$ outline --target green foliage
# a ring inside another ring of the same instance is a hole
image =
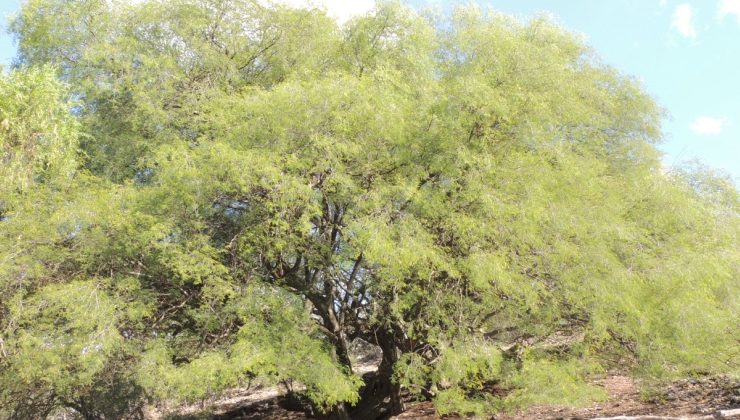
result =
[[[111,365],[126,354],[124,339],[116,327],[117,316],[115,304],[94,281],[76,281],[62,285],[48,285],[27,299],[17,298],[9,306],[8,320],[3,340],[4,365],[0,380],[3,390],[0,395],[17,417],[39,415],[35,412],[40,406],[43,413],[58,404],[74,408],[84,415],[104,414],[119,415],[128,413],[139,397],[138,392],[122,389],[126,378],[119,378]],[[106,384],[99,383],[104,376],[112,380]],[[117,396],[112,395],[111,388],[118,392]]]
[[[584,378],[587,374],[592,374],[594,369],[599,369],[586,360],[573,359],[564,361],[560,360],[553,360],[543,357],[530,356],[524,359],[522,367],[509,379],[509,383],[515,390],[504,400],[504,406],[508,409],[537,404],[572,405],[587,405],[591,402],[605,400],[607,395],[604,389],[586,382]]]
[[[15,378],[23,383],[47,382],[56,386],[63,395],[74,391],[76,386],[91,382],[94,375],[102,369],[109,354],[121,346],[122,338],[115,326],[115,311],[109,297],[104,295],[93,282],[75,282],[60,286],[52,285],[43,288],[27,301],[20,301],[11,306],[9,314],[18,334],[9,338],[6,351],[25,354],[24,358],[14,360]]]
[[[66,102],[67,90],[55,77],[54,69],[49,66],[0,74],[0,176],[3,181],[0,187],[0,216],[4,207],[10,206],[11,196],[27,190],[32,183],[56,180],[71,176],[76,168],[78,160],[78,123],[70,113],[70,105]]]
[[[21,47],[16,71],[0,77],[0,403],[0,416],[43,417],[64,406],[91,418],[137,417],[146,401],[196,401],[248,383],[297,382],[319,410],[334,410],[359,402],[361,381],[353,372],[347,344],[358,337],[383,349],[378,389],[397,394],[401,386],[421,398],[432,398],[439,412],[479,414],[534,403],[581,403],[603,395],[588,385],[588,375],[616,365],[654,379],[692,373],[736,373],[740,316],[739,195],[731,180],[705,169],[689,167],[666,172],[659,163],[661,110],[634,80],[601,63],[583,41],[541,17],[525,23],[495,12],[462,6],[446,21],[423,18],[398,3],[388,2],[340,27],[319,10],[297,10],[250,0],[171,0],[165,1],[29,0],[11,25]]]
[[[395,368],[395,380],[417,396],[432,395],[435,407],[439,415],[458,414],[481,416],[493,413],[502,406],[501,401],[490,392],[500,384],[505,375],[504,366],[504,356],[499,348],[483,341],[476,340],[442,347],[436,359],[430,367],[421,356],[415,353],[404,355]]]
[[[461,344],[448,348],[443,348],[440,353],[440,358],[433,371],[433,381],[446,389],[452,384],[462,384],[467,389],[477,388],[481,389],[486,382],[494,381],[501,376],[501,366],[503,359],[500,349],[485,343],[471,343],[467,344]]]
[[[243,384],[246,379],[256,379],[264,385],[273,384],[286,380],[298,381],[307,388],[306,395],[320,407],[329,408],[342,401],[357,402],[358,378],[345,376],[344,372],[332,361],[331,353],[319,339],[315,332],[316,326],[307,316],[303,307],[294,297],[262,285],[249,286],[248,298],[238,303],[238,310],[244,324],[236,334],[236,340],[226,348],[204,352],[186,363],[172,364],[173,354],[166,341],[154,341],[145,352],[137,374],[139,383],[160,399],[197,401]]]
[[[496,406],[496,400],[490,396],[472,398],[464,393],[460,388],[451,388],[440,392],[434,401],[435,408],[437,413],[442,416],[460,414],[470,417],[479,418],[490,417],[491,412],[496,412],[491,408]]]

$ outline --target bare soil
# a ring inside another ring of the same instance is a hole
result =
[[[692,419],[713,416],[720,410],[728,410],[740,407],[740,383],[725,377],[718,377],[702,379],[689,379],[676,381],[662,391],[651,396],[645,396],[641,394],[635,382],[629,377],[618,375],[611,375],[595,382],[606,389],[609,397],[607,401],[580,408],[549,406],[533,406],[517,412],[504,414],[494,417],[499,420],[580,419],[587,419],[624,416],[649,418],[655,416]],[[402,419],[438,419],[430,403],[418,403],[410,406],[408,410],[395,418]],[[740,419],[740,414],[730,417],[723,417]]]
[[[580,408],[549,406],[534,406],[521,411],[494,416],[496,420],[587,419],[622,416],[647,419],[668,418],[698,419],[714,418],[720,410],[740,409],[740,382],[726,377],[716,377],[700,379],[685,379],[674,382],[660,391],[647,395],[641,393],[637,385],[631,378],[617,374],[612,374],[594,382],[607,390],[608,400]],[[172,418],[187,419],[250,420],[263,419],[291,420],[315,418],[305,401],[284,395],[274,389],[266,389],[246,394],[236,394],[212,405],[210,411],[187,410]],[[405,412],[392,419],[439,419],[431,403],[407,401]],[[740,413],[727,417],[715,417],[740,419]]]

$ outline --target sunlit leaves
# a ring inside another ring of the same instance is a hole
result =
[[[585,381],[588,375],[616,365],[653,377],[699,372],[736,372],[738,309],[738,194],[730,180],[695,167],[666,173],[658,161],[661,110],[634,80],[601,63],[584,42],[543,17],[524,22],[492,11],[462,6],[447,21],[426,18],[390,1],[340,27],[319,10],[297,10],[250,0],[183,0],[128,2],[88,0],[31,0],[11,26],[19,39],[19,70],[0,79],[0,193],[0,351],[0,384],[15,384],[0,396],[11,407],[26,407],[25,393],[44,397],[26,410],[35,414],[111,401],[107,417],[124,417],[147,399],[198,401],[239,385],[296,381],[319,410],[359,401],[361,384],[346,354],[347,342],[357,337],[383,346],[389,368],[382,373],[418,396],[432,397],[439,413],[486,413],[523,404],[577,402],[602,396]],[[56,73],[77,101],[72,104]],[[492,392],[503,385],[509,395]]]
[[[2,211],[2,202],[9,199],[8,194],[17,193],[29,188],[30,184],[46,181],[50,182],[56,178],[69,178],[77,167],[79,160],[77,146],[79,139],[79,123],[70,115],[71,105],[67,102],[68,96],[66,87],[55,78],[54,69],[49,66],[22,71],[15,71],[0,75],[0,175],[3,180],[0,192],[4,197],[0,199],[0,211]]]

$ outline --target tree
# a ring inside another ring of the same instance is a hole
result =
[[[471,7],[457,9],[449,21],[434,21],[396,3],[380,3],[375,11],[340,28],[320,10],[299,10],[247,0],[176,0],[129,3],[98,0],[29,0],[12,26],[20,45],[18,68],[9,81],[35,74],[38,65],[53,65],[72,93],[73,104],[54,92],[51,110],[73,108],[35,130],[46,133],[70,132],[62,149],[78,163],[27,188],[0,223],[0,283],[3,342],[0,400],[11,415],[48,414],[58,407],[69,407],[89,419],[140,415],[143,402],[149,400],[194,400],[250,383],[298,380],[317,409],[341,418],[402,411],[401,390],[434,401],[439,413],[485,413],[521,404],[599,398],[583,378],[617,363],[649,378],[698,372],[739,372],[733,358],[738,350],[738,194],[732,183],[706,172],[663,173],[657,149],[662,112],[634,81],[601,63],[585,44],[544,18],[527,22]],[[364,383],[354,372],[349,343],[357,338],[378,345],[384,355],[376,377]],[[506,397],[494,397],[492,386],[510,390]],[[3,100],[3,113],[17,103]]]

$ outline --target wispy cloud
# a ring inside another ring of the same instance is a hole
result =
[[[718,9],[720,20],[729,15],[734,15],[737,19],[740,25],[740,0],[720,0],[718,5]]]
[[[699,116],[690,126],[690,128],[694,133],[702,135],[716,135],[721,133],[724,123],[724,119],[720,118],[704,116]]]
[[[694,14],[691,5],[687,3],[684,3],[677,6],[674,11],[672,19],[671,27],[675,29],[685,37],[694,40],[697,34],[694,24]]]

